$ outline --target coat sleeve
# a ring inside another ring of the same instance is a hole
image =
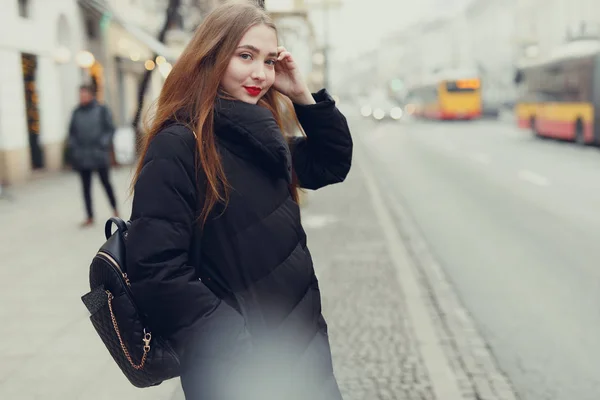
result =
[[[75,124],[76,110],[72,112],[71,118],[69,124],[68,139],[67,143],[70,148],[74,147],[77,143],[77,133],[75,128]]]
[[[307,137],[294,137],[290,142],[290,147],[292,154],[293,164],[301,187],[309,189],[317,189],[335,183],[341,182],[346,178],[351,166],[353,143],[349,128],[345,117],[336,107],[334,101],[324,89],[313,95],[317,104],[309,105],[302,105],[294,104],[295,111],[302,127]]]
[[[179,135],[161,131],[151,142],[139,177],[135,185],[131,221],[127,242],[127,267],[133,293],[143,313],[147,316],[150,327],[166,337],[190,326],[218,304],[218,299],[198,278],[194,267],[189,260],[189,253],[196,222],[198,192],[195,174],[194,151]]]
[[[114,136],[115,130],[112,114],[110,110],[106,105],[102,105],[103,109],[102,112],[102,120],[103,118],[102,124],[104,128],[102,138],[101,137],[102,142],[102,146],[109,147],[112,142]]]

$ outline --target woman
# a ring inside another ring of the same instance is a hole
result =
[[[326,325],[322,316],[319,288],[299,216],[298,187],[315,189],[344,180],[351,166],[352,142],[347,122],[325,90],[311,96],[290,53],[278,45],[276,28],[264,12],[251,4],[230,4],[219,7],[208,15],[166,79],[134,180],[134,199],[126,253],[132,289],[154,333],[169,338],[182,360],[182,385],[187,399],[342,399],[333,372]],[[292,115],[307,135],[286,140],[281,130],[285,115]]]

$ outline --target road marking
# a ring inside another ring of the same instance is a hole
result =
[[[550,183],[549,179],[543,176],[531,171],[527,170],[520,170],[518,173],[519,180],[520,179],[538,186],[548,186],[551,184]]]
[[[415,334],[418,339],[418,346],[430,378],[434,394],[434,398],[442,400],[463,400],[456,375],[452,368],[443,348],[437,333],[433,319],[426,303],[430,294],[423,288],[405,244],[393,221],[394,219],[390,210],[386,204],[375,177],[369,166],[360,152],[355,155],[360,159],[358,163],[371,197],[371,202],[374,208],[386,239],[388,250],[397,273],[397,278],[406,302],[408,316],[412,322]]]
[[[482,153],[475,153],[477,154],[472,154],[470,157],[472,160],[477,162],[481,164],[486,164],[486,165],[491,163],[491,159],[489,155]]]

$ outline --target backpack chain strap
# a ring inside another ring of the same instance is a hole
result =
[[[108,297],[108,303],[112,321],[115,332],[118,338],[123,352],[125,356],[133,368],[140,371],[144,367],[148,354],[150,350],[151,334],[144,329],[144,335],[143,339],[144,345],[144,350],[142,358],[140,364],[136,365],[133,361],[122,339],[120,332],[112,306],[112,301],[114,297],[110,291],[106,290]]]

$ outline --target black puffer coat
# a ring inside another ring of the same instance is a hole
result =
[[[271,113],[262,107],[237,101],[216,100],[215,133],[225,172],[231,188],[228,207],[217,207],[201,233],[196,222],[200,197],[204,186],[203,174],[195,169],[195,137],[187,128],[175,124],[160,132],[151,144],[135,189],[127,252],[132,289],[155,332],[171,339],[183,359],[182,385],[188,399],[274,400],[279,399],[342,399],[333,374],[326,324],[322,316],[319,287],[301,223],[299,206],[292,199],[288,186],[293,166],[302,187],[312,189],[343,181],[351,168],[352,140],[346,120],[326,91],[314,95],[317,105],[294,106],[307,138],[296,138],[288,148]]]
[[[87,105],[80,105],[74,111],[70,122],[68,143],[70,155],[70,161],[75,169],[82,170],[89,170],[109,167],[111,146],[115,130],[110,110],[105,105],[99,104],[95,99]]]

